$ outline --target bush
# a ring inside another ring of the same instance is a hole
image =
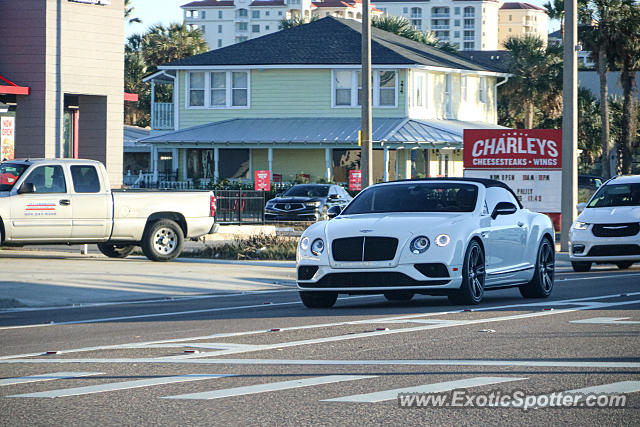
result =
[[[203,249],[183,254],[187,256],[202,258],[243,260],[295,260],[298,240],[296,237],[280,236],[273,236],[262,234],[245,238],[236,238],[233,243],[228,243],[218,246],[208,246]]]

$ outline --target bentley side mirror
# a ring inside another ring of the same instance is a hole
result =
[[[23,194],[34,193],[36,192],[36,188],[34,184],[32,183],[24,183],[18,190],[18,194]]]
[[[509,202],[499,202],[495,207],[491,215],[491,219],[496,219],[498,215],[509,215],[514,214],[517,210],[517,208],[513,203]]]
[[[327,214],[328,218],[330,219],[334,218],[339,215],[342,210],[343,209],[339,206],[333,206],[328,209]]]

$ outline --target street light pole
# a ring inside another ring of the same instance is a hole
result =
[[[565,26],[563,52],[563,110],[562,133],[562,192],[561,211],[562,215],[561,226],[561,251],[569,251],[569,231],[575,217],[577,200],[577,55],[576,51],[577,39],[577,0],[564,0],[565,18]]]
[[[362,63],[361,80],[362,88],[361,111],[361,184],[362,190],[373,183],[371,135],[372,133],[372,117],[371,106],[372,102],[371,81],[371,30],[369,0],[362,0],[362,6],[363,10],[362,19]]]

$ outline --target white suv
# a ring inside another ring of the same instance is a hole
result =
[[[640,262],[640,174],[615,177],[603,184],[591,198],[572,226],[570,232],[570,259],[574,270],[578,272],[587,272],[591,267],[592,263],[614,263],[621,269],[629,268],[634,262]]]

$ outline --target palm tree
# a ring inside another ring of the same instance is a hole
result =
[[[634,146],[637,145],[637,134],[638,124],[637,107],[638,89],[636,85],[636,73],[640,68],[640,5],[632,1],[625,1],[620,10],[621,19],[618,23],[618,35],[616,39],[614,56],[620,69],[620,82],[623,89],[623,97],[622,138],[618,148],[621,155],[621,173],[632,173],[632,155]]]
[[[294,17],[287,19],[285,18],[280,21],[279,26],[279,30],[287,29],[302,25],[311,22],[318,20],[318,16],[313,16],[309,19],[302,17]]]
[[[551,0],[543,5],[543,8],[546,9],[547,14],[550,19],[557,19],[560,21],[561,29],[561,39],[564,40],[564,0]]]
[[[131,23],[142,23],[141,19],[137,17],[131,18],[129,17],[132,15],[134,8],[133,6],[130,6],[131,0],[124,0],[124,16],[126,20],[128,17],[128,22]]]
[[[527,35],[521,38],[510,38],[505,43],[505,47],[511,53],[508,65],[508,70],[512,75],[502,91],[504,96],[508,98],[509,110],[517,115],[520,111],[524,117],[524,128],[533,128],[536,110],[545,110],[547,116],[559,116],[561,107],[562,47],[555,45],[545,45],[541,39],[534,35]]]
[[[385,15],[383,16],[376,16],[372,18],[371,25],[384,31],[390,32],[403,37],[443,50],[454,53],[457,51],[455,47],[449,43],[440,41],[432,31],[428,30],[424,32],[411,24],[409,20],[403,17]]]
[[[157,66],[161,64],[171,62],[183,58],[206,52],[208,48],[203,36],[202,32],[199,28],[190,30],[185,24],[173,23],[166,27],[160,24],[152,26],[144,36],[142,42],[142,50],[148,67],[150,72],[154,72]]]

